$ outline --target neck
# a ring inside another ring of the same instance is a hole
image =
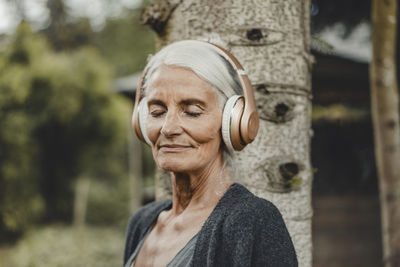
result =
[[[203,208],[201,209],[208,208],[213,209],[231,184],[233,183],[229,175],[224,166],[222,155],[221,155],[215,160],[210,162],[208,166],[197,171],[184,173],[177,173],[175,172],[171,173],[171,178],[173,193],[173,203],[172,210],[173,214],[178,215],[188,208],[194,208],[192,209]]]

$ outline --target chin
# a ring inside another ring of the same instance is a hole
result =
[[[158,163],[158,166],[162,169],[169,172],[187,172],[194,169],[184,165],[187,165],[185,164],[181,164],[174,162],[175,163],[161,162],[163,163]]]
[[[167,158],[168,159],[163,158],[165,159],[159,159],[156,161],[159,168],[160,168],[166,171],[173,172],[188,172],[193,171],[193,170],[198,168],[199,162],[195,164],[191,163],[193,162],[188,162],[187,158],[182,160]]]

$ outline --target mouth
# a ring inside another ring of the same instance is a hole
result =
[[[192,145],[188,145],[172,144],[164,144],[159,146],[159,151],[166,152],[172,152],[170,153],[176,152],[180,152],[188,150],[194,147],[190,146]]]

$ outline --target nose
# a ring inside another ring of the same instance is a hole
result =
[[[176,136],[181,134],[183,130],[181,126],[181,121],[178,112],[174,111],[168,111],[166,115],[160,132],[163,136],[168,137]]]

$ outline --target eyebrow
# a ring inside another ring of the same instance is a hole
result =
[[[165,105],[161,100],[155,99],[150,99],[147,104],[149,105],[147,106],[154,105],[158,105],[166,107],[165,106]]]
[[[204,107],[208,105],[205,102],[198,99],[186,99],[182,101],[181,100],[181,104],[186,105],[196,105],[196,104]]]
[[[199,105],[204,107],[208,105],[203,101],[198,99],[190,98],[191,99],[186,99],[181,101],[180,104],[183,105]],[[158,99],[150,99],[148,102],[148,106],[153,105],[159,105],[164,107],[166,106],[164,102]]]

